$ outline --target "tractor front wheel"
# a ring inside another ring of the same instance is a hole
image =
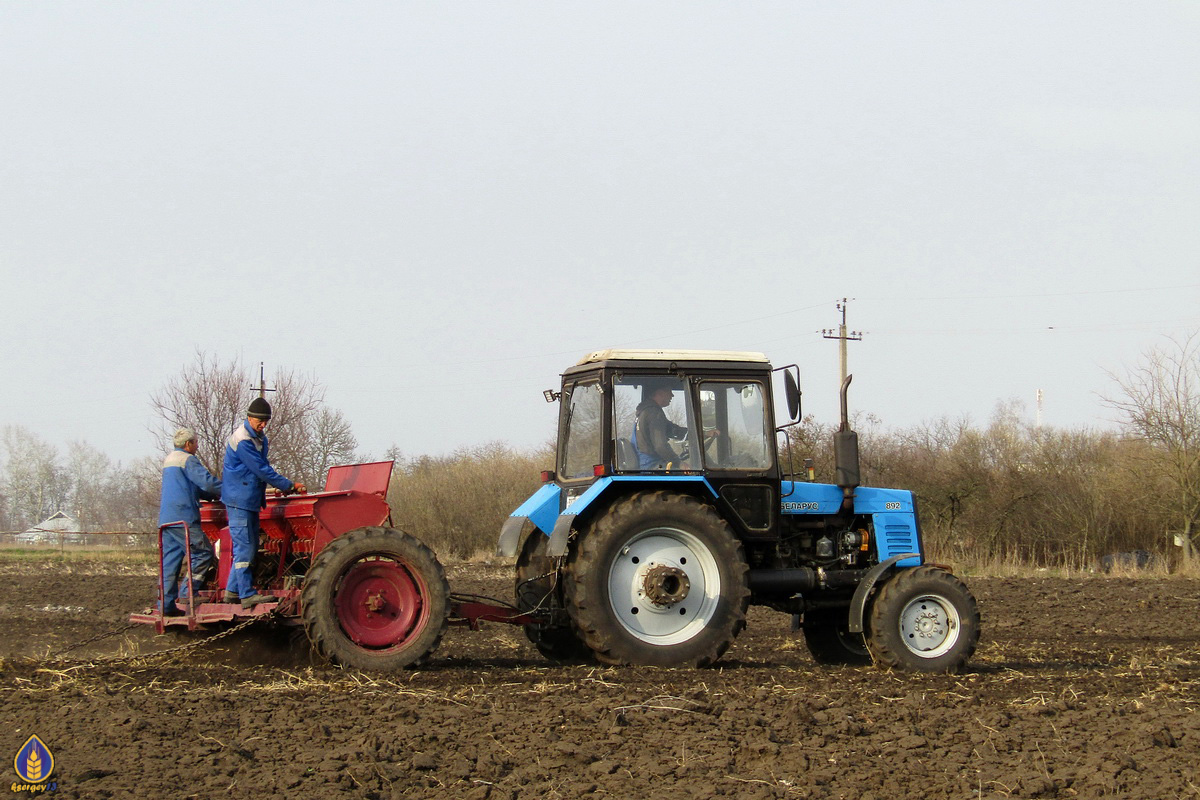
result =
[[[712,507],[691,496],[662,491],[638,493],[617,501],[598,515],[578,539],[568,558],[566,594],[569,612],[580,635],[601,662],[611,664],[674,666],[704,666],[717,661],[744,627],[749,595],[744,550],[728,525]]]
[[[870,608],[867,643],[872,655],[880,665],[915,672],[957,672],[964,666],[976,648],[980,632],[980,616],[975,599],[962,581],[945,570],[930,566],[919,566],[914,568],[897,570],[881,587]]]
[[[354,530],[333,540],[314,558],[301,593],[302,616],[307,636],[320,655],[335,663],[357,669],[387,671],[421,664],[438,645],[448,625],[449,589],[443,569],[433,552],[421,541],[397,529],[374,527]]]

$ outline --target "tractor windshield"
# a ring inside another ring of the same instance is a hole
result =
[[[656,471],[672,469],[699,469],[699,461],[695,446],[695,422],[685,380],[674,376],[618,375],[613,379],[613,430],[616,468],[621,471]]]

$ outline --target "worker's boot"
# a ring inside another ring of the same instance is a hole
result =
[[[229,604],[240,603],[240,596],[235,592],[225,591],[222,597],[222,603]]]
[[[249,597],[241,599],[241,604],[243,609],[249,609],[261,604],[276,603],[281,599],[272,595],[266,595],[257,593]]]

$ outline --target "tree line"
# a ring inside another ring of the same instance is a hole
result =
[[[1113,391],[1107,402],[1121,422],[1115,430],[1038,427],[1025,421],[1018,404],[1001,403],[986,424],[950,416],[895,430],[866,414],[857,417],[864,484],[910,489],[916,493],[926,547],[933,559],[971,565],[1005,560],[1038,565],[1087,566],[1106,553],[1141,549],[1189,557],[1200,535],[1200,350],[1196,336],[1152,351],[1127,371],[1112,375]],[[554,467],[553,444],[526,450],[495,442],[442,455],[406,456],[394,448],[383,457],[396,460],[389,495],[393,524],[421,537],[444,556],[463,557],[492,552],[503,519],[538,487],[540,470]],[[84,443],[71,444],[64,456],[27,430],[9,427],[3,435],[5,461],[0,477],[0,529],[18,530],[60,509],[78,510],[84,523],[106,529],[154,529],[158,492],[158,458],[122,468]],[[365,460],[347,420],[323,404],[323,389],[317,380],[281,371],[274,377],[272,456],[280,471],[320,488],[329,465]],[[201,431],[203,460],[217,472],[227,433],[241,419],[249,399],[247,370],[235,362],[223,366],[200,353],[195,361],[153,397],[163,438],[182,423]],[[804,459],[813,459],[817,481],[833,481],[832,425],[809,418],[781,434],[782,465],[802,478]]]
[[[225,441],[245,416],[258,376],[238,359],[222,363],[215,357],[199,351],[191,362],[150,396],[151,432],[161,444],[160,452],[139,458],[129,465],[114,462],[86,442],[70,442],[65,455],[34,432],[20,426],[6,426],[0,436],[0,531],[23,531],[61,510],[78,520],[83,531],[124,531],[153,532],[157,525],[162,459],[170,449],[174,431],[183,426],[197,433],[200,459],[218,478],[222,474]],[[279,370],[268,379],[273,414],[269,432],[272,464],[283,474],[317,490],[323,487],[329,466],[371,459],[360,452],[351,425],[341,412],[324,403],[324,386],[317,378],[290,370]]]

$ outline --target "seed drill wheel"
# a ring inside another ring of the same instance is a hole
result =
[[[874,658],[882,666],[917,672],[956,672],[964,666],[976,648],[980,632],[980,617],[975,599],[962,581],[945,570],[930,566],[898,570],[881,587],[870,608],[867,643]]]
[[[525,613],[534,610],[558,610],[563,608],[561,576],[552,560],[546,554],[549,538],[536,529],[526,539],[517,557],[515,584],[515,595],[518,608]],[[592,661],[592,653],[568,623],[564,625],[537,624],[524,626],[525,635],[543,656],[552,661],[563,663]]]
[[[582,638],[601,662],[612,664],[675,666],[705,666],[719,659],[744,627],[749,593],[743,548],[725,521],[710,506],[690,496],[661,491],[635,493],[604,510],[580,536],[568,559],[566,593],[568,610]]]
[[[849,631],[848,608],[831,608],[829,609],[811,609],[804,613],[803,632],[807,646],[814,660],[819,664],[834,665],[870,665],[871,657],[862,633],[853,633]]]
[[[336,538],[317,555],[305,579],[301,596],[303,623],[309,639],[320,654],[334,663],[359,669],[387,671],[420,664],[436,648],[448,625],[449,587],[442,567],[433,552],[421,541],[395,528],[360,528]]]

